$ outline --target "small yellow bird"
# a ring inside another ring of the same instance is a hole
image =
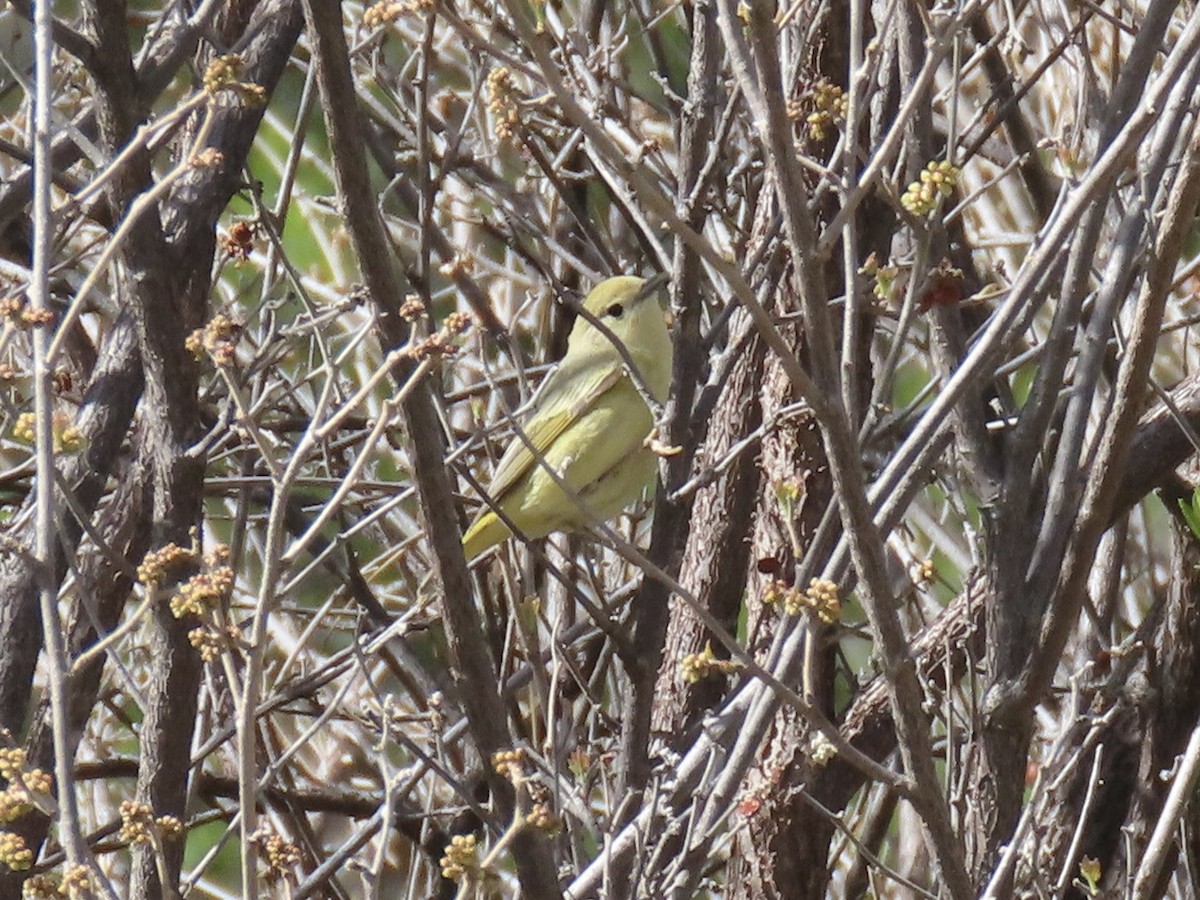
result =
[[[541,538],[555,531],[582,531],[593,521],[614,518],[652,482],[657,471],[656,454],[644,443],[654,424],[651,412],[627,371],[628,365],[611,338],[581,315],[572,328],[565,356],[534,396],[531,416],[521,429],[544,462],[539,462],[524,440],[514,435],[494,473],[487,493],[526,538]],[[649,283],[638,277],[618,276],[599,283],[583,301],[583,309],[609,330],[628,352],[651,395],[659,402],[665,401],[671,380],[673,349],[664,312],[658,301],[658,282]],[[486,505],[463,536],[465,558],[472,560],[512,535],[509,526]],[[578,502],[563,491],[545,469],[548,465],[575,494]]]

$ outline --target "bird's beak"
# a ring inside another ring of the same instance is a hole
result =
[[[660,273],[646,280],[639,293],[639,298],[652,296],[667,286],[670,280],[670,273]],[[674,315],[668,305],[663,311],[664,322],[669,330],[674,326]]]
[[[668,284],[671,276],[667,273],[659,273],[645,280],[634,301],[635,304],[652,297]],[[669,330],[674,325],[673,313],[667,308],[663,312],[665,322]]]
[[[638,292],[635,302],[645,298],[652,296],[666,286],[670,279],[669,273],[659,273],[646,280]]]

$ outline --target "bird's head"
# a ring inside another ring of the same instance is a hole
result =
[[[655,348],[668,341],[665,314],[658,301],[663,278],[644,279],[631,276],[618,276],[604,280],[594,287],[582,303],[582,310],[573,327],[569,340],[569,352],[614,352],[610,338],[593,322],[598,322],[631,351],[635,353],[642,347]]]

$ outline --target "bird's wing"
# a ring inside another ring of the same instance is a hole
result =
[[[585,359],[574,365],[567,361],[551,374],[538,392],[543,404],[522,427],[525,435],[540,454],[544,455],[557,439],[623,377],[621,365],[597,366],[595,360]],[[536,462],[536,458],[520,435],[515,435],[495,470],[488,491],[497,501],[522,478]],[[560,387],[577,378],[578,389],[568,397]]]

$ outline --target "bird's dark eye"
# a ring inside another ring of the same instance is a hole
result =
[[[606,315],[616,319],[620,319],[624,312],[624,306],[619,303],[614,303],[607,308]]]

